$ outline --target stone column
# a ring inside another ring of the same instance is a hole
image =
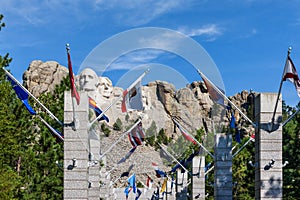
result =
[[[283,194],[282,191],[283,182],[282,171],[282,128],[277,124],[281,121],[282,113],[282,104],[281,97],[276,111],[275,120],[275,124],[272,131],[270,131],[270,123],[269,123],[272,119],[274,109],[277,98],[277,94],[273,93],[261,93],[256,97],[255,102],[255,118],[257,122],[259,122],[258,128],[256,129],[255,140],[255,165],[257,165],[255,172],[255,199],[270,199],[274,200],[278,199],[282,199]]]
[[[187,183],[188,173],[186,172],[182,173],[181,170],[177,170],[176,188],[176,199],[179,200],[186,200],[187,198]]]
[[[232,200],[232,185],[232,150],[231,152],[232,146],[232,136],[231,134],[221,133],[217,133],[215,136],[215,140],[214,157],[215,155],[214,164],[215,168],[214,169],[214,199],[219,200]]]
[[[84,199],[88,199],[88,137],[87,126],[88,128],[88,99],[86,93],[80,93],[80,104],[78,105],[76,104],[76,100],[74,100],[75,105],[76,123],[77,128],[75,131],[73,128],[73,109],[71,96],[70,91],[66,91],[64,95],[64,125],[65,123],[64,132],[64,200]]]
[[[205,199],[205,174],[204,170],[205,164],[205,157],[203,156],[196,156],[193,158],[192,165],[192,199],[196,199],[203,200]]]

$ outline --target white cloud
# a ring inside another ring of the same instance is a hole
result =
[[[223,33],[222,28],[221,28],[215,24],[209,24],[207,25],[200,27],[202,28],[193,29],[185,27],[182,27],[178,29],[178,31],[190,37],[201,36],[205,36],[209,38],[210,38],[210,40],[214,39],[218,36],[222,35]]]
[[[124,70],[131,69],[134,67],[144,64],[153,62],[158,58],[164,54],[164,52],[159,50],[143,49],[144,50],[137,51],[124,55],[119,58],[109,66],[108,70],[120,70],[120,69]]]
[[[183,6],[187,7],[189,0],[183,1],[185,0],[125,0],[121,1],[117,0],[96,0],[95,3],[96,7],[100,10],[107,9],[111,9],[119,12],[112,17],[120,23],[126,23],[127,25],[131,25],[136,26],[145,24],[158,17],[169,12],[173,11],[177,9],[181,9]]]

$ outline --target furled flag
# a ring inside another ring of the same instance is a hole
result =
[[[148,188],[149,189],[153,188],[152,187],[153,181],[149,176],[147,178],[146,185]]]
[[[7,74],[7,78],[10,82],[18,97],[22,102],[30,113],[31,114],[36,115],[36,113],[34,109],[32,108],[28,102],[28,95],[22,86],[20,85],[9,76]]]
[[[129,176],[129,172],[127,171],[128,172],[124,172],[119,176],[122,177],[128,177]]]
[[[123,93],[123,98],[121,108],[122,112],[126,112],[129,110],[143,110],[142,94],[141,89],[141,81],[139,78],[139,80],[133,87],[126,89]]]
[[[236,126],[235,127],[236,120],[234,114],[234,113],[235,112],[231,111],[231,117],[230,124],[230,128],[234,129]]]
[[[53,136],[56,137],[57,141],[60,142],[64,141],[64,137],[62,133],[61,133],[57,130],[55,129],[51,126],[43,119],[40,117],[41,120],[46,126]]]
[[[133,147],[135,147],[143,144],[143,142],[145,139],[145,134],[142,127],[142,122],[141,122],[137,124],[137,126],[132,129],[128,134],[129,140]]]
[[[219,88],[213,84],[210,80],[207,79],[203,73],[199,73],[202,79],[203,80],[209,94],[212,100],[217,103],[221,105],[224,105],[224,99],[223,95],[219,94],[221,93],[225,95],[224,91]]]
[[[133,154],[137,147],[136,146],[132,148],[131,149],[118,163],[119,164],[123,163],[124,162],[128,159],[129,159],[132,154]]]
[[[287,80],[293,83],[294,83],[295,87],[296,90],[299,97],[300,97],[300,82],[298,74],[294,65],[290,57],[289,55],[286,61],[285,68],[284,67],[283,81],[285,81]]]
[[[157,178],[166,177],[167,175],[164,171],[160,170],[157,164],[153,162],[152,161],[152,165],[156,173],[156,176]]]
[[[96,117],[98,117],[102,112],[102,110],[98,107],[96,102],[95,101],[95,100],[90,97],[89,98],[89,108],[90,108],[95,111]],[[99,121],[104,120],[108,122],[109,122],[109,118],[105,115],[104,115],[99,119],[97,120]]]
[[[184,127],[180,127],[182,126],[180,125],[175,121],[174,121],[179,129],[184,138],[189,141],[196,145],[197,143],[195,139],[186,131],[182,128]]]
[[[135,200],[138,200],[142,193],[143,192],[139,189],[137,189],[137,192]]]
[[[165,192],[167,188],[167,184],[168,178],[167,177],[165,178],[160,191],[161,193]]]
[[[80,97],[75,85],[74,79],[74,75],[73,73],[71,59],[69,51],[70,49],[68,43],[67,46],[67,52],[68,62],[69,76],[70,82],[71,92],[71,96],[75,98],[78,106],[80,102]]]
[[[240,129],[236,129],[236,133],[235,136],[236,142],[241,143],[241,138]]]

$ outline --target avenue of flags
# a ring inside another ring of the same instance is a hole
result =
[[[104,110],[100,109],[95,100],[89,97],[89,108],[95,112],[96,118],[90,123],[90,127],[95,121],[105,120],[104,121],[109,122],[109,118],[104,113],[116,102],[122,98],[121,112],[127,112],[130,110],[143,110],[141,81],[147,72],[145,72],[124,91],[122,96]],[[30,114],[38,117],[51,133],[58,141],[64,141],[64,137],[62,133],[50,126],[28,102],[28,98],[32,97],[36,103],[40,106],[49,114],[51,118],[55,119],[59,124],[63,126],[63,123],[59,120],[41,103],[8,72],[4,69],[7,76],[7,79],[11,84],[16,94]],[[128,136],[128,141],[132,148],[118,161],[115,162],[119,165],[129,160],[130,158],[145,141],[146,135],[143,129],[141,119],[139,119],[134,123],[130,129],[125,132],[101,155],[100,159],[114,148],[117,143],[126,136]],[[224,91],[213,84],[203,73],[197,70],[206,86],[209,94],[211,98],[214,102],[224,106],[226,100],[232,108],[237,110],[241,115],[245,119],[255,127],[257,126],[226,97]],[[289,51],[284,68],[283,75],[281,80],[280,87],[278,94],[281,92],[282,83],[285,81],[289,81],[294,84],[297,93],[300,98],[300,82],[298,74],[294,65],[290,57],[290,51]],[[137,200],[143,193],[137,188],[136,181],[136,173],[130,176],[130,169],[119,176],[121,177],[128,177],[127,182],[127,186],[124,191],[127,199],[130,192],[134,192]],[[68,64],[70,83],[72,102],[74,97],[78,106],[80,103],[80,96],[76,88],[74,81],[74,77],[71,60],[69,44],[67,47]],[[181,125],[176,119],[172,118],[173,122],[179,130],[184,139],[201,148],[214,158],[214,156],[191,134],[186,130]],[[163,178],[163,182],[160,191],[161,194],[166,191],[168,178],[168,173],[160,169],[157,163],[151,162],[157,178]],[[188,164],[199,152],[192,152],[185,160],[177,161],[175,157],[176,164],[169,172],[173,173],[180,169],[186,170]],[[236,126],[236,121],[233,110],[229,110],[231,114],[229,125],[229,127],[236,130],[236,142],[242,144],[240,131]],[[255,134],[252,134],[249,138],[233,155],[234,158],[248,143],[255,141]],[[154,182],[149,175],[146,181],[146,186],[151,189]],[[275,123],[273,119],[271,123]],[[277,104],[275,107],[275,112],[276,110]]]

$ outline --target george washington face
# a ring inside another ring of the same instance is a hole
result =
[[[96,91],[99,84],[99,82],[97,74],[92,69],[88,68],[85,68],[80,74],[79,79],[80,89],[86,91]]]

